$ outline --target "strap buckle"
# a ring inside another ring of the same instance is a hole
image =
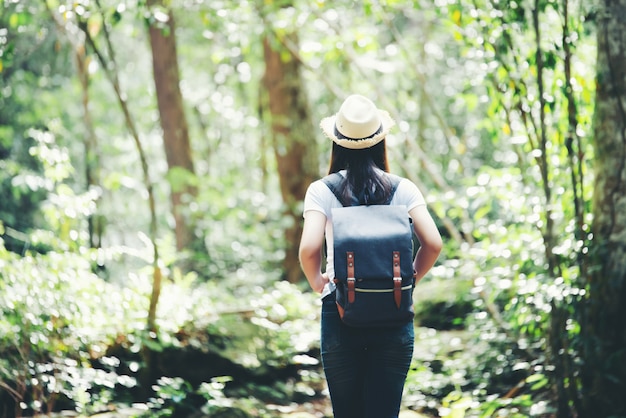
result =
[[[346,252],[347,270],[347,276],[348,298],[348,303],[354,303],[355,299],[355,283],[356,283],[354,271],[355,270],[354,263],[354,252]]]
[[[394,292],[393,290],[394,296],[394,300],[397,307],[399,309],[401,305],[402,295],[402,281],[400,265],[400,251],[393,251],[393,270]]]

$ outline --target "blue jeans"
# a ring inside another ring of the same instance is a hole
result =
[[[330,393],[334,418],[398,418],[404,385],[412,357],[414,342],[414,330],[412,321],[403,326],[380,328],[359,328],[347,326],[341,321],[335,302],[335,295],[333,293],[323,298],[321,326],[321,351],[324,370]]]

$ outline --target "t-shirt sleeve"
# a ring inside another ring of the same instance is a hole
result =
[[[303,217],[306,217],[306,213],[312,210],[320,212],[328,216],[324,207],[328,205],[324,204],[328,197],[324,195],[327,191],[329,192],[327,187],[322,181],[318,180],[310,184],[305,195],[303,210]]]
[[[427,205],[423,195],[417,186],[411,181],[407,179],[403,179],[400,183],[397,190],[392,203],[397,204],[402,204],[406,205],[407,211],[411,211],[414,208],[421,205]]]

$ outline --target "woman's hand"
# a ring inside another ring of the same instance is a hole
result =
[[[329,278],[327,273],[325,272],[321,274],[322,282],[322,286],[319,292],[319,293],[323,293],[322,292],[326,284],[329,283]]]

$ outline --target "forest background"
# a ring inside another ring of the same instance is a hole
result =
[[[625,1],[554,0],[318,1],[88,0],[3,0],[0,28],[0,417],[50,414],[61,411],[78,416],[282,417],[331,416],[319,360],[318,299],[307,287],[296,258],[303,196],[309,183],[327,172],[330,145],[316,126],[352,92],[368,96],[394,117],[398,125],[388,139],[392,171],[411,179],[422,189],[446,243],[437,265],[416,290],[416,348],[403,402],[403,413],[435,417],[626,417],[625,247],[626,67]]]

